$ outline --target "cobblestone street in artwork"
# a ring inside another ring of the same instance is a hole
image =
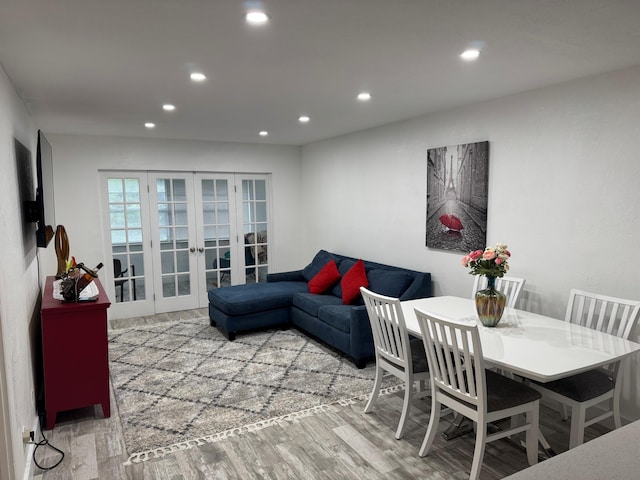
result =
[[[478,215],[456,199],[449,199],[436,210],[427,220],[427,246],[430,248],[435,248],[458,251],[467,253],[472,250],[481,249],[485,248],[486,232],[480,228]],[[461,220],[464,228],[459,232],[447,229],[440,221],[439,217],[444,214],[453,214]]]

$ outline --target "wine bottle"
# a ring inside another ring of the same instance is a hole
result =
[[[77,265],[81,268],[86,272],[76,281],[76,295],[79,295],[81,291],[91,283],[94,279],[98,277],[97,271],[103,267],[103,263],[99,263],[93,270],[89,269],[82,264]]]

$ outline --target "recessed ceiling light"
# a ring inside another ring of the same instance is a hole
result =
[[[300,116],[298,119],[300,123],[308,123],[310,121],[310,117],[303,115],[304,116]]]
[[[268,15],[264,11],[256,10],[252,10],[245,13],[245,20],[252,25],[263,25],[267,23],[270,19]]]
[[[202,73],[198,72],[194,72],[190,74],[191,81],[200,82],[205,81],[207,77]]]
[[[460,56],[463,60],[470,61],[475,60],[479,57],[480,53],[480,50],[473,48],[466,50],[460,54]]]
[[[370,100],[371,98],[371,94],[367,92],[362,92],[357,95],[357,99],[360,101],[365,102]]]
[[[143,125],[148,129],[152,129],[155,128],[156,124],[152,122],[147,122]]]
[[[265,137],[269,135],[268,131],[264,131],[264,130],[259,132],[259,135]]]
[[[176,107],[174,105],[170,104],[165,104],[162,106],[163,110],[170,112],[175,110]]]

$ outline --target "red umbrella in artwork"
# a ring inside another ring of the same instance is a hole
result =
[[[464,228],[460,219],[456,216],[452,214],[444,214],[439,217],[440,222],[449,229],[455,231],[459,231]]]

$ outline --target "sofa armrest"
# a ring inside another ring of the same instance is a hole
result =
[[[374,355],[374,348],[373,337],[370,322],[365,305],[352,307],[350,317],[350,354],[354,359],[358,360],[371,359]]]
[[[306,283],[306,281],[302,274],[302,270],[298,270],[294,271],[275,273],[271,273],[267,275],[267,282],[292,281],[302,281]]]

